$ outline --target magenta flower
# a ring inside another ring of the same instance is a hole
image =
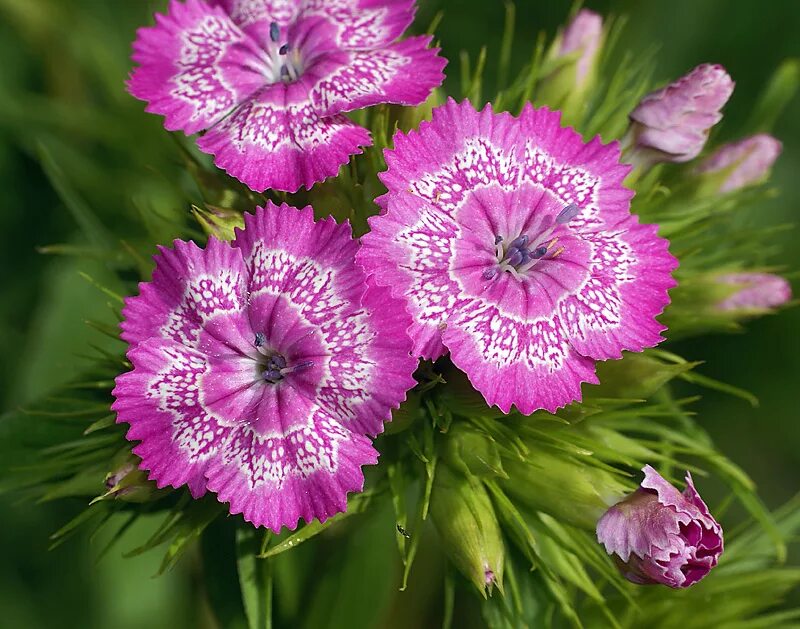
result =
[[[663,584],[673,588],[689,587],[706,576],[716,564],[723,549],[723,531],[695,489],[690,473],[686,474],[686,488],[682,494],[648,465],[643,468],[645,477],[638,490],[612,507],[602,516],[597,525],[597,538],[614,557],[627,579],[638,584]]]
[[[576,66],[576,81],[578,86],[582,85],[586,80],[596,60],[602,39],[603,29],[603,24],[601,16],[587,9],[581,9],[566,28],[564,32],[559,51],[560,55],[564,56],[580,50],[580,54]]]
[[[710,129],[722,119],[720,111],[733,93],[734,83],[723,67],[719,65],[704,64],[697,67],[688,74],[663,88],[644,97],[631,114],[631,131],[636,147],[650,155],[654,161],[686,162],[697,157],[705,145]]]
[[[490,405],[495,404],[506,413],[513,404],[525,415],[541,408],[552,411],[579,398],[581,382],[596,382],[595,361],[620,357],[622,349],[636,351],[660,343],[662,327],[655,319],[669,301],[667,290],[675,284],[670,275],[678,262],[668,253],[668,243],[656,235],[656,226],[642,225],[628,212],[632,192],[621,185],[630,167],[620,164],[617,144],[603,145],[597,137],[586,145],[572,128],[561,128],[559,113],[527,106],[519,118],[492,112],[490,105],[478,113],[468,101],[458,104],[451,100],[433,112],[433,120],[408,134],[395,135],[395,149],[386,153],[388,169],[381,177],[390,192],[378,201],[389,207],[385,214],[372,219],[357,259],[379,284],[392,287],[394,294],[406,300],[414,321],[411,330],[415,355],[434,360],[449,350],[453,363],[465,372]]]
[[[186,0],[171,0],[168,15],[156,15],[156,26],[139,29],[132,59],[139,64],[128,83],[131,94],[148,103],[147,111],[165,116],[165,128],[189,133],[206,132],[197,140],[200,149],[215,156],[215,164],[258,192],[270,188],[294,192],[336,174],[342,164],[371,143],[368,131],[350,121],[343,113],[379,103],[419,105],[442,80],[445,60],[437,55],[438,49],[427,49],[432,37],[424,36],[397,41],[413,20],[415,0]]]
[[[127,356],[135,369],[118,377],[114,391],[117,421],[130,424],[128,440],[142,442],[132,449],[159,487],[187,485],[195,498],[210,490],[248,521],[278,531],[282,526],[295,527],[299,518],[323,520],[346,508],[346,493],[363,489],[362,465],[377,463],[377,454],[366,435],[377,435],[414,382],[411,375],[417,363],[409,356],[408,315],[386,289],[366,285],[366,275],[353,263],[357,246],[347,225],[337,225],[331,218],[314,223],[312,210],[270,205],[247,216],[232,245],[211,237],[205,250],[190,242],[176,241],[173,249],[160,249],[152,281],[140,284],[140,295],[126,300],[122,338],[131,344]]]
[[[730,312],[753,310],[764,310],[780,306],[787,302],[791,299],[791,288],[788,282],[782,277],[767,273],[743,272],[722,275],[716,278],[719,283],[736,287],[737,291],[716,305],[718,310]]]
[[[719,188],[720,192],[730,192],[761,181],[766,177],[770,169],[782,151],[782,143],[768,134],[758,134],[723,146],[702,162],[696,172],[711,174],[727,171],[727,176]]]

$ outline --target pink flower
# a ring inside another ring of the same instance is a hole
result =
[[[648,465],[643,468],[645,476],[639,489],[612,507],[602,516],[597,525],[597,538],[618,563],[624,576],[636,584],[663,584],[673,588],[689,587],[706,576],[716,564],[723,549],[723,531],[695,489],[690,473],[686,474],[686,488],[682,494]]]
[[[132,58],[137,63],[128,86],[134,96],[148,103],[147,111],[163,115],[167,130],[181,130],[188,134],[205,132],[197,141],[200,149],[215,156],[215,164],[258,192],[270,188],[293,191],[337,174],[341,165],[371,142],[368,131],[350,121],[343,113],[380,103],[419,105],[442,80],[445,60],[437,55],[438,49],[427,49],[432,37],[424,36],[397,41],[413,20],[415,0],[186,0],[171,0],[168,15],[156,15],[156,26],[139,29]]]
[[[711,128],[722,119],[720,111],[733,92],[734,83],[721,65],[702,64],[688,74],[667,86],[644,97],[631,114],[631,131],[637,148],[650,154],[655,161],[686,162],[698,156],[704,146]]]
[[[714,153],[703,161],[697,169],[698,173],[712,174],[727,171],[727,176],[719,188],[719,192],[729,192],[759,182],[765,178],[773,164],[780,154],[782,149],[782,143],[768,134],[758,134],[739,141],[722,146]]]
[[[723,275],[716,278],[719,283],[737,287],[738,290],[717,304],[717,310],[732,312],[747,310],[764,310],[780,306],[787,302],[791,299],[791,287],[785,279],[776,275],[765,273],[744,272]]]
[[[118,377],[114,391],[117,421],[130,424],[128,440],[141,442],[132,449],[159,487],[187,485],[195,498],[210,490],[251,523],[278,531],[282,526],[295,527],[299,518],[323,520],[346,508],[346,493],[363,489],[362,465],[377,463],[377,454],[366,435],[377,435],[414,382],[411,375],[417,364],[409,355],[408,314],[386,289],[367,287],[365,274],[353,263],[357,246],[347,225],[338,225],[331,219],[314,222],[312,210],[270,205],[247,216],[232,245],[211,237],[205,250],[190,242],[176,241],[173,249],[161,249],[152,281],[140,284],[140,294],[125,301],[122,338],[131,344],[127,355],[134,369]]]
[[[458,104],[451,100],[433,112],[433,120],[408,134],[395,135],[395,149],[386,153],[388,169],[381,177],[390,192],[379,200],[389,209],[384,215],[372,219],[357,259],[379,284],[388,286],[407,302],[414,321],[411,330],[415,355],[434,360],[448,351],[454,364],[464,371],[489,404],[508,412],[513,404],[525,415],[541,408],[552,411],[581,397],[581,382],[596,382],[595,361],[620,357],[622,350],[638,351],[660,343],[662,327],[655,319],[669,301],[667,290],[675,284],[670,275],[678,263],[668,252],[668,243],[656,235],[656,226],[642,225],[628,211],[632,192],[621,185],[630,167],[620,164],[617,144],[603,145],[597,137],[586,145],[575,130],[559,126],[559,113],[527,106],[518,119],[506,113],[494,114],[490,106],[478,113],[468,101]]]
[[[580,50],[580,54],[576,67],[576,81],[579,86],[586,80],[596,60],[602,39],[603,29],[603,24],[601,16],[587,9],[581,9],[565,29],[559,52],[562,57]]]

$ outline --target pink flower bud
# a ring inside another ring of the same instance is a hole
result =
[[[716,565],[723,548],[722,530],[695,489],[690,473],[686,474],[687,487],[682,494],[648,465],[643,468],[645,476],[639,489],[609,509],[597,523],[597,538],[614,557],[626,579],[638,584],[663,584],[673,588],[685,588],[701,580]]]
[[[732,94],[734,82],[721,65],[702,64],[683,77],[665,87],[646,96],[630,115],[632,124],[631,129],[636,147],[651,154],[655,161],[685,162],[695,158],[701,151],[707,139],[709,130],[722,119],[721,109]]]
[[[782,151],[782,143],[768,134],[759,134],[739,141],[724,145],[702,162],[696,172],[711,174],[723,172],[728,172],[727,176],[719,188],[719,192],[729,192],[760,181],[765,178],[769,170]]]
[[[563,56],[581,50],[580,56],[576,65],[576,82],[579,86],[583,84],[591,70],[600,47],[603,31],[603,24],[601,16],[589,10],[581,9],[567,26],[564,32],[559,52]]]
[[[785,303],[791,299],[791,288],[788,282],[782,277],[767,273],[749,273],[745,272],[722,275],[717,278],[717,282],[740,287],[737,291],[716,305],[717,309],[728,312],[746,310],[762,310],[776,307]]]

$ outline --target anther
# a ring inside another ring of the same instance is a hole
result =
[[[283,44],[279,49],[279,55],[285,56],[289,51],[290,47],[289,44]]]
[[[271,22],[269,32],[270,38],[272,42],[277,43],[280,36],[280,32],[279,25],[275,22]]]
[[[259,332],[255,334],[254,346],[258,348],[259,347],[263,346],[265,344],[266,340],[265,334],[261,332]]]
[[[556,220],[556,224],[565,224],[569,222],[574,218],[580,213],[580,208],[576,204],[572,203],[567,206],[557,215]]]

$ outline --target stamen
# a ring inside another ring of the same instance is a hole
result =
[[[314,361],[305,361],[295,365],[291,367],[285,367],[280,370],[280,375],[286,375],[294,373],[298,373],[306,370],[314,366]]]
[[[258,348],[264,345],[266,341],[265,333],[259,332],[255,334],[254,347]]]
[[[532,259],[538,259],[542,257],[546,254],[548,250],[546,246],[540,246],[533,251],[531,255]]]
[[[270,34],[270,38],[273,43],[277,43],[279,39],[280,35],[280,30],[279,25],[275,22],[271,22],[269,34]]]
[[[580,208],[576,204],[572,203],[567,206],[557,215],[556,219],[556,223],[563,225],[569,222],[574,218],[580,213]]]
[[[494,244],[497,245],[503,242],[503,237],[499,235],[496,235],[495,239]]]
[[[285,56],[288,52],[289,52],[290,48],[289,44],[283,44],[279,49],[279,55]]]
[[[529,238],[527,234],[523,234],[511,242],[508,249],[515,248],[522,249],[526,246],[529,241]]]

